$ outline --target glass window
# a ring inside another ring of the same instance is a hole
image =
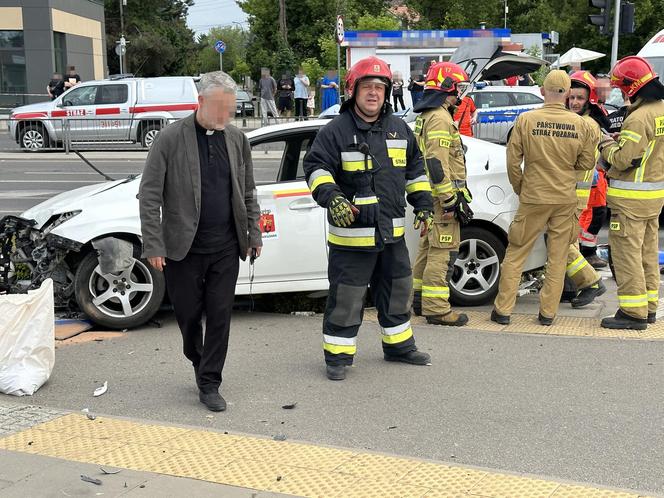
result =
[[[479,92],[473,96],[474,99],[478,108],[482,109],[498,107],[507,107],[512,105],[508,93],[504,92]]]
[[[543,103],[543,98],[533,94],[529,93],[515,93],[514,96],[517,105],[534,105]]]
[[[55,72],[59,73],[63,75],[66,73],[66,61],[67,57],[66,44],[66,37],[65,33],[55,32],[53,33],[54,49],[54,62]]]
[[[75,88],[63,95],[63,102],[65,106],[70,106],[93,105],[95,102],[98,86],[94,85]]]
[[[125,103],[128,98],[128,88],[126,84],[112,84],[110,85],[103,85],[99,86],[99,90],[96,97],[96,104],[116,104]]]
[[[11,31],[5,30],[0,32],[0,93],[23,94],[27,92],[25,61],[23,31]],[[9,96],[8,98],[13,103],[19,101],[17,96]]]

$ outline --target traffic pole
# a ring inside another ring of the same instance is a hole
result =
[[[219,55],[220,59],[220,71],[223,71],[223,55],[220,51]]]
[[[339,82],[337,87],[338,95],[338,103],[341,104],[341,73],[340,66],[341,68],[340,59],[340,45],[341,44],[337,43],[337,64],[338,68],[337,75],[338,82]]]
[[[620,24],[620,20],[621,0],[615,0],[614,15],[614,26],[612,42],[611,61],[611,69],[614,67],[617,61],[618,53],[619,40]]]

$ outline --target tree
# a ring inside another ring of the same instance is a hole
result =
[[[355,30],[367,31],[372,30],[382,31],[395,30],[400,30],[401,23],[399,19],[391,15],[379,15],[377,16],[369,14],[363,14],[358,19],[354,27]]]
[[[190,74],[196,74],[219,70],[220,64],[220,60],[219,53],[215,50],[214,45],[218,40],[224,41],[226,45],[226,49],[223,55],[223,67],[224,71],[232,75],[239,69],[238,65],[241,61],[246,67],[247,46],[250,36],[249,32],[237,26],[230,27],[221,27],[213,28],[206,34],[200,35],[196,44],[196,55],[190,63]],[[251,74],[245,69],[241,69],[236,80],[239,81],[242,77]]]
[[[193,4],[193,0],[128,0],[124,9],[124,35],[129,41],[125,58],[127,66],[126,71],[142,76],[180,75],[186,74],[195,51],[193,32],[185,25],[188,8]],[[115,52],[116,41],[120,39],[120,25],[119,0],[105,0],[105,7],[107,50],[107,59],[110,73],[119,73],[119,58]]]

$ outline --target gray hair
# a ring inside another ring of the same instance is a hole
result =
[[[202,74],[199,84],[199,94],[204,94],[215,88],[221,88],[226,93],[230,93],[235,94],[237,90],[237,85],[231,76],[221,70]]]

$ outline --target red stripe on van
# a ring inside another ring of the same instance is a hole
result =
[[[130,107],[129,110],[130,113],[141,113],[155,111],[178,111],[195,110],[199,107],[197,103],[190,103],[188,104],[170,104],[147,106],[142,106]]]
[[[19,113],[12,115],[11,114],[11,119],[21,119],[42,118],[47,117],[47,113],[45,112],[28,112],[24,113]]]
[[[98,115],[105,115],[120,114],[120,108],[115,107],[117,108],[102,108],[96,109],[95,114]]]
[[[67,114],[66,110],[53,110],[55,111],[51,111],[51,117],[66,117],[67,115]]]

